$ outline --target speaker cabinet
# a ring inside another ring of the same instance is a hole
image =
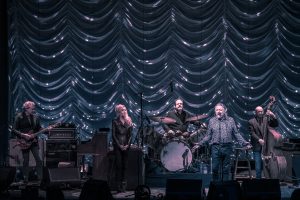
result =
[[[166,186],[166,194],[165,199],[168,200],[195,200],[202,199],[202,180],[196,179],[167,179]]]
[[[80,175],[79,168],[45,168],[44,171],[44,183],[47,185],[54,185],[73,184],[80,184]]]
[[[77,165],[77,141],[75,140],[47,140],[46,143],[45,160],[46,166],[50,168],[54,168],[58,167],[60,163],[68,163],[68,166],[76,167]]]
[[[207,195],[207,200],[220,200],[218,199],[227,200],[240,200],[242,199],[242,195],[240,186],[238,182],[236,181],[225,181],[223,182],[211,182],[209,188],[208,197]]]
[[[39,189],[36,187],[26,187],[22,189],[21,190],[21,199],[24,200],[38,200],[39,198]]]
[[[16,173],[16,168],[14,167],[0,167],[0,192],[6,190],[9,186],[14,180]]]
[[[14,167],[19,167],[23,166],[23,160],[22,151],[20,147],[17,142],[17,139],[10,139],[9,142],[9,156],[8,154],[9,162],[9,166]],[[38,140],[39,146],[39,155],[43,162],[44,154],[44,140]],[[29,166],[31,167],[35,167],[36,165],[36,163],[34,158],[31,152],[30,151],[29,160]]]
[[[290,200],[299,200],[300,198],[300,188],[296,188],[298,189],[295,189],[292,193]]]
[[[246,200],[254,200],[252,199],[259,200],[281,200],[281,193],[279,179],[245,179],[242,184],[243,199]]]
[[[113,198],[109,187],[106,181],[90,179],[91,180],[89,180],[85,182],[80,194],[79,199],[80,200],[96,200],[100,199],[107,200],[112,200]]]
[[[299,167],[297,169],[297,166],[299,166],[300,159],[300,151],[289,151],[285,150],[287,151],[282,151],[282,152],[286,159],[287,163],[286,170],[286,174],[285,181],[290,182],[294,182],[292,183],[297,184],[297,180],[294,180],[298,178],[298,181],[300,177]],[[293,178],[294,176],[295,178],[295,179]],[[297,163],[298,165],[296,165]]]

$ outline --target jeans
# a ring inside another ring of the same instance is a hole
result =
[[[231,155],[233,151],[232,146],[232,144],[220,144],[222,145],[217,144],[213,144],[212,147],[211,151],[212,157],[212,173],[213,173],[212,177],[213,181],[225,181],[229,180],[229,174],[231,167],[231,160],[230,162]]]
[[[253,151],[253,155],[255,163],[256,178],[259,179],[261,179],[262,175],[262,162],[261,151]]]
[[[40,180],[42,179],[42,175],[43,165],[42,161],[39,155],[39,147],[37,143],[33,143],[31,147],[28,149],[26,149],[22,150],[23,160],[23,170],[24,178],[27,182],[28,181],[29,175],[29,155],[30,151],[31,151],[35,159],[36,163],[36,168],[39,181]]]

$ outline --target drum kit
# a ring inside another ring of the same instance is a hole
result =
[[[148,126],[148,133],[146,137],[145,143],[151,150],[152,154],[147,156],[154,161],[158,161],[167,171],[172,172],[177,172],[188,171],[192,164],[193,163],[198,163],[204,160],[209,158],[209,153],[206,147],[200,148],[195,152],[192,152],[191,147],[193,147],[194,143],[199,142],[205,135],[207,129],[205,123],[194,123],[199,121],[208,117],[208,115],[196,115],[185,120],[188,122],[198,124],[196,130],[189,133],[187,137],[178,136],[176,133],[174,137],[165,137],[167,136],[156,133],[153,128],[150,132]],[[157,122],[164,124],[172,124],[176,122],[173,118],[167,117],[162,117],[155,116],[149,117],[152,121]]]

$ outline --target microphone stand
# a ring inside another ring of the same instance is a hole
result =
[[[144,119],[143,117],[144,113],[143,115],[143,92],[141,92],[139,93],[140,101],[140,125],[139,127],[133,143],[137,142],[137,144],[138,148],[142,149],[144,145],[144,141],[143,124]]]
[[[140,134],[141,144],[140,144],[141,146],[139,147],[143,148],[144,144],[144,136],[143,123],[143,119],[144,121],[143,116],[143,92],[141,92],[140,95],[140,131],[141,129]]]
[[[141,92],[139,93],[140,101],[140,126],[136,135],[135,140],[136,141],[138,142],[138,148],[139,150],[143,150],[144,142],[144,138],[143,121],[144,121],[143,116],[143,92]],[[137,166],[138,176],[137,178],[138,184],[139,186],[141,181],[140,178],[140,170],[142,170],[142,166],[140,166],[139,157],[138,155],[138,161]],[[143,173],[142,176],[144,176]],[[143,160],[142,161],[143,163]]]

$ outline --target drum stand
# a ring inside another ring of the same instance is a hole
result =
[[[202,154],[198,151],[200,151],[198,148],[195,153],[196,155],[195,154],[195,159],[193,159],[193,163],[195,170],[196,168],[198,172],[203,173],[203,170],[204,164],[208,164],[209,162],[209,152],[208,147],[205,147],[205,148]],[[197,142],[199,142],[200,138],[201,138],[198,133],[197,138]],[[210,173],[208,172],[209,170],[207,169],[207,173]]]

